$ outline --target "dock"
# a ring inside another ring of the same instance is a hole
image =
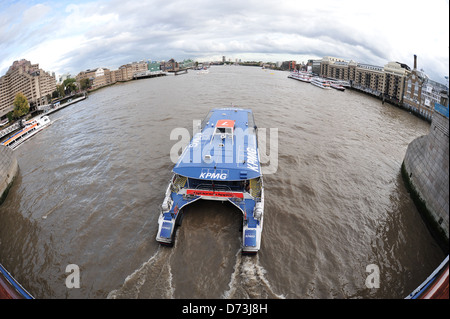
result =
[[[175,71],[174,70],[174,75],[177,75],[184,74],[188,73],[188,69],[186,68],[187,69],[182,69]]]
[[[62,109],[68,106],[78,102],[87,98],[86,93],[82,96],[77,98],[71,99],[71,98],[67,100],[67,102],[61,104],[60,102],[41,106],[38,106],[36,110],[38,111],[42,111],[47,115]]]
[[[167,72],[159,71],[151,71],[147,70],[149,71],[138,72],[133,75],[133,79],[137,80],[138,79],[150,78],[164,76],[168,75],[165,73]]]
[[[85,93],[84,95],[77,98],[68,98],[66,102],[61,104],[60,102],[39,106],[37,107],[35,111],[31,112],[33,113],[37,112],[38,113],[42,112],[46,115],[48,115],[80,101],[86,99],[87,95]],[[6,128],[0,131],[0,139],[18,130],[22,127],[19,120]]]

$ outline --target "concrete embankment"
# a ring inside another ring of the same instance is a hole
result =
[[[419,211],[429,227],[433,235],[435,235],[439,243],[444,249],[448,250],[449,230],[449,121],[448,114],[437,112],[434,113],[430,128],[429,134],[418,138],[412,141],[408,146],[402,167],[402,175],[409,192]]]
[[[17,160],[13,153],[11,149],[5,146],[0,145],[0,206],[5,199],[12,184],[18,172],[19,168]]]

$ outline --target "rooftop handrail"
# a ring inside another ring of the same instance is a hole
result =
[[[212,184],[200,184],[196,186],[195,189],[202,190],[227,191],[232,191],[230,187],[226,185],[214,185],[214,188]]]

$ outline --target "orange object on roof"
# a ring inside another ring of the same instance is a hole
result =
[[[218,120],[216,126],[217,127],[225,127],[234,128],[235,121],[233,120]]]

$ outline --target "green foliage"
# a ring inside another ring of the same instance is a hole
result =
[[[14,106],[13,115],[14,118],[18,118],[28,113],[29,111],[29,104],[27,99],[23,93],[19,92],[18,94],[17,92],[15,99],[13,103]]]
[[[59,97],[63,97],[65,96],[64,91],[64,85],[57,85],[57,89],[56,90],[58,91],[58,95]]]
[[[80,88],[81,90],[85,90],[89,88],[90,86],[90,82],[88,78],[84,78],[86,79],[82,79],[80,82]]]
[[[62,85],[63,89],[63,93],[65,93],[65,95],[69,95],[77,91],[77,88],[76,79],[72,78],[67,78],[63,83]],[[64,96],[63,94],[62,96]]]
[[[60,96],[58,90],[58,86],[57,84],[57,88],[56,90],[52,92],[52,99],[55,99],[59,97]]]
[[[7,113],[7,117],[10,123],[12,122],[14,118],[13,115],[13,111]]]

